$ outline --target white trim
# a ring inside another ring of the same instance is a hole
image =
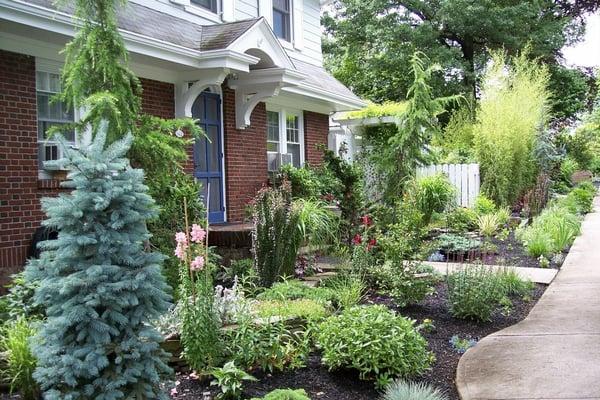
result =
[[[298,51],[302,51],[304,44],[304,32],[303,16],[304,18],[303,1],[305,0],[292,0],[293,4],[293,18],[291,26],[292,32],[293,47]]]
[[[286,108],[272,103],[266,102],[266,111],[275,112],[279,114],[279,153],[287,153],[287,128],[286,119],[287,115],[292,115],[298,117],[298,127],[300,150],[300,167],[304,166],[305,162],[305,143],[304,120],[304,111],[292,108]]]
[[[231,22],[235,21],[235,15],[236,1],[234,0],[223,0],[221,4],[222,9],[221,16],[223,21],[226,22]]]
[[[265,18],[269,25],[272,25],[273,21],[272,9],[273,7],[272,0],[257,0],[258,4],[258,15]]]

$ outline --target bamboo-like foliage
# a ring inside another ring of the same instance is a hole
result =
[[[550,94],[547,88],[549,76],[547,69],[536,62],[528,59],[528,54],[524,53],[508,60],[503,53],[495,52],[483,80],[481,101],[474,130],[475,149],[481,170],[483,192],[498,204],[511,205],[529,188],[534,184],[538,169],[534,154],[534,150],[539,136],[548,121],[548,115]]]

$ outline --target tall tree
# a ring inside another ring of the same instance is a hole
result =
[[[504,49],[510,54],[516,54],[529,44],[531,57],[541,58],[544,62],[557,64],[560,59],[560,48],[580,39],[584,29],[583,14],[598,9],[600,4],[594,1],[578,2],[543,0],[409,0],[335,0],[330,10],[325,12],[323,18],[326,34],[323,47],[327,65],[340,80],[354,88],[357,93],[375,101],[403,99],[410,84],[408,59],[415,50],[423,51],[435,62],[443,66],[443,72],[432,83],[438,94],[471,93],[475,95],[477,91],[477,80],[489,59],[489,49]]]

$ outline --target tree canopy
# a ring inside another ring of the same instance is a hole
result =
[[[376,102],[403,100],[411,83],[410,58],[415,51],[423,51],[434,62],[442,66],[442,72],[436,75],[431,83],[437,95],[464,93],[477,94],[477,83],[490,57],[490,50],[503,49],[510,55],[515,55],[528,46],[530,56],[552,65],[552,86],[561,93],[554,107],[561,116],[570,116],[586,105],[579,99],[587,81],[584,74],[576,70],[566,70],[560,65],[562,48],[581,39],[585,27],[583,14],[598,9],[599,3],[592,1],[579,2],[543,0],[374,0],[366,2],[361,0],[336,0],[329,11],[324,12],[323,22],[326,32],[323,48],[327,66],[337,78],[354,89],[356,93]]]

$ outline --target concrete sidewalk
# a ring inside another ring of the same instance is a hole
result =
[[[508,269],[516,272],[522,279],[529,280],[535,283],[550,284],[559,271],[555,269],[532,268],[508,266],[492,265],[482,264],[486,267],[492,270],[497,270]],[[476,266],[480,266],[481,264],[458,263],[436,262],[425,261],[423,264],[432,267],[437,272],[443,275],[465,268]]]
[[[595,211],[587,215],[583,223],[581,236],[577,238],[557,276],[524,321],[484,338],[461,358],[457,371],[457,388],[462,400],[481,399],[600,399],[600,196],[594,200]]]

